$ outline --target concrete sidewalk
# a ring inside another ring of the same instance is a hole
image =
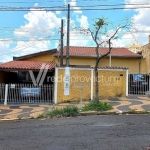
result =
[[[72,102],[70,103],[64,103],[56,105],[32,105],[23,105],[19,106],[19,105],[10,106],[6,106],[0,105],[0,120],[9,120],[22,119],[35,118],[40,114],[46,109],[51,109],[54,107],[61,107],[75,105],[81,107],[81,104],[77,102]],[[113,106],[113,110],[107,112],[113,113],[120,112],[129,112],[133,110],[136,111],[145,111],[149,112],[150,110],[150,98],[146,96],[131,96],[133,95],[126,97],[113,98],[100,100],[103,102],[107,102]],[[90,102],[85,101],[84,100],[83,105],[85,105]]]

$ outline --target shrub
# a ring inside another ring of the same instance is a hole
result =
[[[74,106],[68,106],[60,109],[58,108],[53,108],[55,109],[45,111],[43,114],[39,115],[38,119],[39,118],[41,118],[41,117],[45,118],[50,117],[50,118],[57,117],[57,118],[64,117],[73,117],[78,116],[79,112],[79,111],[78,107]]]
[[[94,100],[94,101],[88,104],[83,107],[82,106],[82,111],[105,111],[113,109],[111,108],[113,107],[109,104],[105,102],[101,102],[97,100]]]

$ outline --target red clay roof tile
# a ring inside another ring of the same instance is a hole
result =
[[[49,70],[50,70],[56,67],[56,63],[53,61],[50,62],[46,61],[11,61],[9,62],[5,62],[7,63],[0,64],[0,69],[6,69],[21,70],[40,70],[42,65],[44,64],[49,66],[48,69]]]
[[[69,52],[70,56],[83,56],[96,57],[95,48],[93,47],[84,47],[70,46]],[[122,57],[141,57],[141,55],[137,54],[132,52],[126,48],[113,48],[112,47],[111,56]],[[99,54],[101,54],[101,55],[106,53],[107,51],[108,53],[108,48],[99,48]],[[66,55],[66,47],[64,47],[63,54],[64,55]],[[60,51],[56,53],[55,52],[54,56],[60,55]]]

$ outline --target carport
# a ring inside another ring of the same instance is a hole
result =
[[[0,102],[5,104],[10,103],[10,104],[15,103],[52,103],[53,101],[53,81],[49,79],[54,76],[54,70],[57,64],[53,61],[12,61],[6,63],[0,64]]]

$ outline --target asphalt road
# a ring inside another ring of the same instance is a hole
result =
[[[150,115],[120,115],[118,116],[90,116],[86,117],[66,118],[59,119],[31,120],[4,122],[0,122],[0,150],[142,150],[146,147],[150,146]]]

